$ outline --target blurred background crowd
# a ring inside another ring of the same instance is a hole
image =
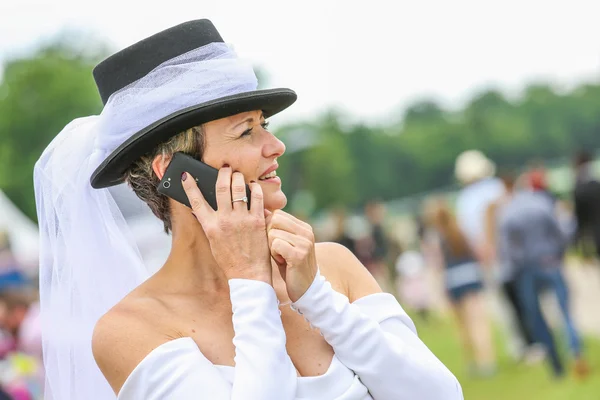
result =
[[[386,116],[362,118],[344,108],[344,102],[272,124],[273,130],[288,146],[278,172],[289,200],[287,210],[312,224],[319,241],[335,241],[349,248],[376,278],[384,290],[394,294],[416,323],[421,337],[461,380],[466,399],[600,399],[600,152],[600,57],[596,41],[593,57],[574,60],[594,60],[594,73],[568,77],[570,85],[550,74],[521,80],[519,89],[473,81],[465,100],[448,103],[431,96],[417,96]],[[90,72],[95,64],[120,46],[80,30],[38,37],[21,49],[3,52],[3,41],[27,19],[19,13],[0,5],[0,81],[0,399],[42,399],[43,380],[37,264],[39,257],[32,166],[53,137],[73,118],[99,113],[102,107]],[[159,222],[123,184],[112,189],[128,221],[149,269],[156,270],[168,254],[170,243]],[[165,10],[165,16],[147,16],[145,29],[152,32],[190,18]],[[547,2],[536,2],[537,7],[522,8],[526,28],[541,14]],[[433,75],[421,59],[405,60],[406,66],[421,65],[434,83],[452,80],[441,72]],[[266,64],[256,68],[260,86],[279,79]],[[465,68],[485,52],[485,46],[461,55]],[[372,71],[356,81],[378,82],[378,64],[371,62]],[[388,14],[375,8],[369,12],[389,26]],[[584,1],[570,7],[580,18],[594,13],[581,11]],[[437,42],[417,35],[410,40],[432,47]],[[228,14],[221,19],[208,15],[220,27],[235,17]],[[378,86],[383,97],[402,93]],[[244,50],[243,33],[230,39]],[[330,49],[349,69],[348,56],[339,53]],[[315,18],[315,33],[324,23],[319,15],[309,15]],[[305,65],[307,79],[320,74]],[[131,34],[123,46],[146,34]],[[549,47],[567,49],[571,44],[555,43]],[[523,41],[535,44],[537,40],[523,33]],[[222,31],[237,34],[231,24]],[[56,7],[66,7],[67,2],[57,0]],[[281,35],[295,41],[292,31]],[[284,20],[271,22],[282,29]],[[557,22],[547,25],[553,30],[561,25]],[[520,69],[518,59],[509,68]],[[393,87],[394,76],[384,78]],[[302,49],[291,41],[288,48]],[[574,22],[573,30],[586,25]],[[445,60],[449,70],[455,61]],[[336,35],[337,45],[345,47]]]

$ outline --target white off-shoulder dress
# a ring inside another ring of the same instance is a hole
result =
[[[319,329],[335,353],[330,366],[325,374],[315,377],[299,377],[285,347],[286,340],[274,288],[263,282],[239,279],[229,281],[233,315],[235,355],[235,367],[213,365],[200,351],[193,339],[186,337],[170,341],[158,347],[145,357],[129,376],[119,392],[118,400],[196,400],[205,399],[226,400],[366,400],[463,400],[462,390],[455,377],[418,338],[414,324],[392,295],[382,293],[369,295],[352,303],[343,295],[333,290],[330,284],[318,273],[310,288],[292,307],[305,317],[315,329]]]

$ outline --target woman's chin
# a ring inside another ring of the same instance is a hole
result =
[[[275,193],[266,194],[264,198],[264,208],[270,211],[278,210],[282,209],[286,206],[287,202],[287,198],[282,191],[279,191]]]

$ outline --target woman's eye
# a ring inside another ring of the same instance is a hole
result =
[[[252,130],[252,128],[250,128],[246,130],[242,133],[241,137],[247,136],[251,134]]]
[[[241,135],[241,137],[249,136],[252,133],[253,129],[254,128],[248,128],[248,129],[244,131]],[[262,123],[261,126],[263,129],[267,130],[269,123],[270,122],[266,121]]]

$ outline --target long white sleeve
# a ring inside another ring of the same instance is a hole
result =
[[[318,273],[308,291],[291,306],[302,314],[312,325],[320,330],[340,361],[357,374],[375,400],[463,400],[462,388],[455,377],[418,337],[413,323],[392,295],[380,293],[368,296],[351,304],[347,297],[333,290],[329,283]]]
[[[280,316],[277,299],[273,288],[266,283],[249,280],[229,280],[233,313],[235,355],[235,364],[233,386],[227,381],[217,367],[205,358],[191,338],[176,339],[161,346],[147,356],[129,376],[118,396],[118,400],[199,400],[204,399],[227,400],[293,400],[296,395],[297,376],[296,371],[286,351],[286,338]]]
[[[235,279],[229,281],[233,314],[233,325],[235,333],[233,341],[236,349],[235,362],[235,376],[231,399],[258,400],[286,400],[295,398],[297,378],[296,370],[286,350],[286,338],[280,315],[277,298],[273,287],[263,282],[247,280]]]

